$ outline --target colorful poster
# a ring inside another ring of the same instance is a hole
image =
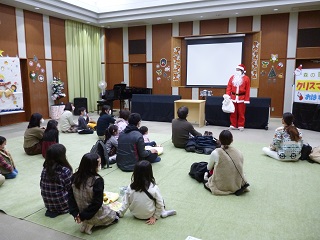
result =
[[[15,57],[0,57],[0,115],[12,113],[23,110],[23,94],[21,78],[20,67],[20,62],[19,58]]]
[[[295,76],[295,87],[294,102],[310,103],[315,104],[320,104],[320,68],[316,69],[302,69],[300,75]]]

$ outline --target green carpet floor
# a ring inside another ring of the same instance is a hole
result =
[[[188,176],[190,165],[194,162],[207,161],[209,156],[186,152],[182,149],[174,149],[168,134],[153,134],[153,139],[164,146],[164,151],[161,162],[153,164],[154,175],[165,201],[167,209],[174,209],[178,212],[176,216],[158,220],[154,226],[146,225],[144,221],[135,219],[128,210],[124,218],[120,219],[119,223],[106,228],[95,228],[91,236],[79,232],[79,226],[74,221],[71,215],[67,214],[51,219],[44,216],[45,210],[40,193],[39,182],[44,159],[40,156],[26,156],[22,150],[23,137],[11,139],[7,142],[7,147],[14,157],[19,173],[16,179],[6,181],[0,189],[1,196],[0,209],[12,216],[85,239],[185,239],[188,235],[206,240],[217,239],[319,239],[320,231],[318,224],[320,220],[320,173],[320,165],[303,161],[292,163],[279,162],[262,155],[261,149],[264,145],[260,143],[246,143],[235,142],[234,146],[243,152],[245,160],[244,169],[247,179],[250,184],[250,192],[238,197],[234,195],[224,196],[215,196],[203,188],[203,186]],[[76,169],[83,154],[89,151],[96,140],[96,135],[60,134],[60,142],[67,147],[67,157],[72,166]],[[111,168],[102,170],[100,174],[105,178],[105,190],[119,193],[119,188],[130,183],[131,173],[126,173],[119,170],[114,164]]]

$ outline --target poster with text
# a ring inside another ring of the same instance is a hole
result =
[[[308,103],[315,104],[320,104],[320,68],[316,69],[302,69],[295,77],[295,87],[294,102]]]
[[[21,78],[20,67],[20,62],[19,58],[15,57],[0,57],[0,115],[17,112],[23,110],[23,94]]]

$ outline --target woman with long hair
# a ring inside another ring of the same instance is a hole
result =
[[[44,132],[43,138],[42,141],[42,155],[45,159],[46,155],[46,152],[49,147],[50,146],[56,143],[59,143],[59,132],[57,126],[58,126],[58,122],[55,120],[49,120],[47,124],[47,126]]]
[[[41,175],[40,185],[41,193],[45,206],[47,209],[45,216],[53,218],[61,214],[67,213],[69,211],[68,200],[68,192],[71,188],[72,168],[67,160],[66,155],[66,148],[61,144],[53,144],[47,149],[46,156]]]
[[[91,229],[95,226],[107,226],[117,222],[119,217],[116,212],[110,209],[108,205],[104,204],[103,205],[104,184],[104,179],[97,173],[101,168],[101,159],[99,155],[95,153],[87,153],[82,158],[78,169],[73,176],[73,180],[72,187],[69,192],[69,203],[70,213],[74,218],[75,222],[81,223],[80,231],[88,234],[92,233]]]
[[[283,113],[282,122],[283,126],[276,129],[272,142],[269,147],[264,147],[262,150],[265,154],[277,160],[284,161],[298,161],[301,155],[301,150],[303,145],[302,136],[300,129],[296,128],[293,123],[294,119],[294,115],[289,112]]]
[[[41,114],[39,113],[33,113],[31,116],[28,126],[24,134],[24,146],[23,146],[26,153],[26,154],[30,155],[34,155],[41,154],[42,152],[42,140],[45,129],[40,127],[40,124],[44,122],[44,120]]]

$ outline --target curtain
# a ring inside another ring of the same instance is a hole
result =
[[[66,22],[66,43],[67,65],[67,69],[69,96],[70,101],[78,97],[87,97],[88,107],[87,111],[94,111],[96,107],[96,102],[99,98],[99,91],[98,83],[102,80],[101,67],[100,31],[100,28],[68,20]]]

